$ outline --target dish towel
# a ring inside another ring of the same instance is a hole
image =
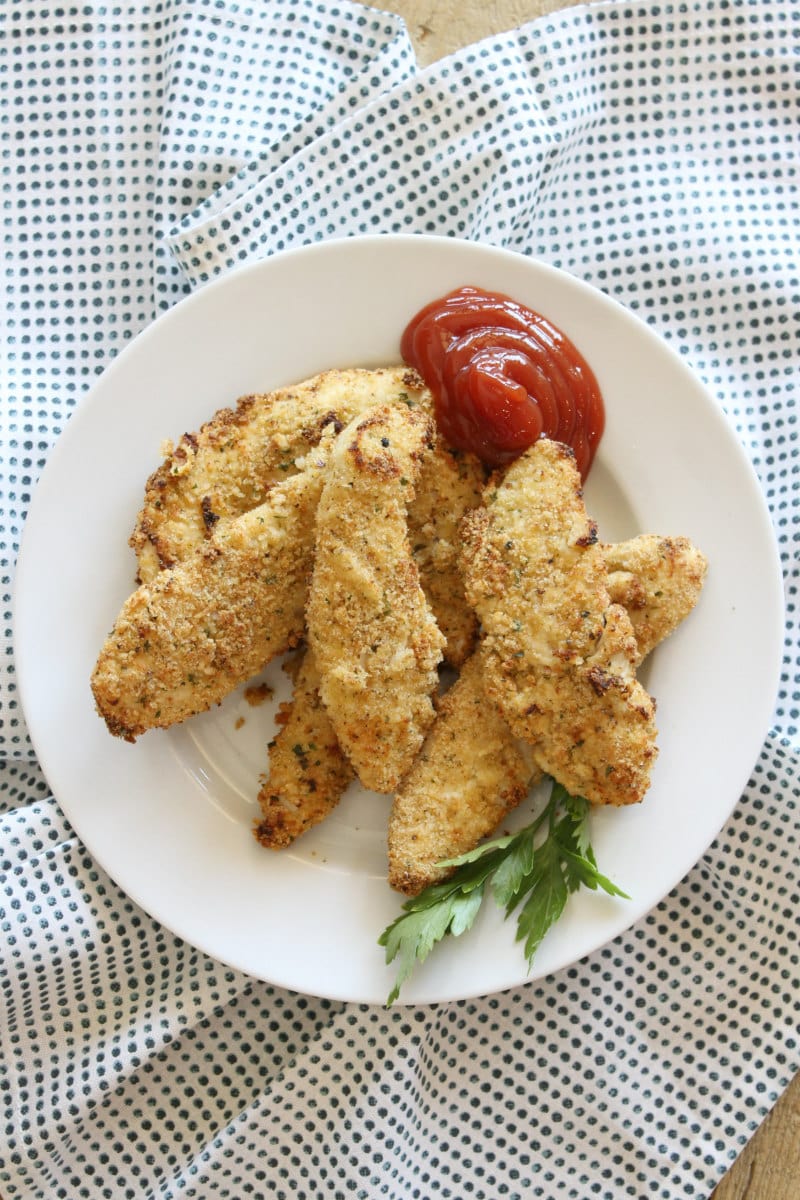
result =
[[[119,0],[114,6],[30,3],[5,8],[1,49],[4,223],[1,434],[5,653],[2,698],[2,1092],[4,1116],[0,1195],[14,1197],[434,1197],[661,1198],[707,1197],[800,1065],[798,1050],[798,640],[797,635],[798,381],[798,7],[789,0],[602,3],[562,11],[418,70],[405,26],[397,17],[338,0]],[[551,978],[479,1000],[388,1010],[291,994],[218,965],[159,926],[122,894],[69,829],[36,764],[16,698],[9,589],[19,534],[37,475],[81,395],[130,337],[184,294],[242,262],[319,238],[392,230],[444,233],[506,246],[571,271],[636,311],[680,352],[724,408],[752,459],[771,508],[785,571],[787,614],[784,671],[772,725],[746,791],[714,845],[669,897],[617,941]]]

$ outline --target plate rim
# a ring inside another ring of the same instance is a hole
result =
[[[21,536],[11,606],[18,693],[35,754],[49,783],[47,748],[39,745],[39,722],[28,715],[36,709],[28,690],[27,648],[20,645],[26,622],[21,612],[35,549],[31,550],[31,529],[36,530],[42,483],[61,469],[61,459],[71,454],[82,427],[117,376],[127,369],[127,363],[153,340],[167,335],[173,322],[190,318],[194,307],[208,305],[208,298],[239,287],[245,276],[256,278],[275,268],[275,264],[345,253],[355,243],[368,246],[382,244],[446,247],[446,253],[487,254],[498,262],[524,262],[545,277],[563,279],[589,297],[613,305],[625,320],[635,322],[672,360],[674,366],[704,394],[727,434],[729,452],[738,455],[738,465],[750,482],[750,500],[764,529],[768,533],[773,572],[769,583],[770,605],[776,605],[771,624],[771,701],[763,700],[764,727],[760,731],[761,743],[769,730],[769,715],[779,688],[785,616],[781,562],[771,514],[754,467],[730,419],[670,343],[621,302],[567,271],[505,248],[436,235],[412,234],[377,234],[338,238],[291,249],[255,262],[244,264],[186,296],[139,331],[83,394],[52,448],[32,495]],[[217,948],[201,944],[184,923],[155,910],[128,882],[122,883],[94,847],[92,838],[74,817],[74,804],[63,802],[54,786],[53,795],[91,854],[133,901],[186,942],[228,966],[278,986],[338,1000],[366,1003],[383,1003],[378,993],[385,990],[383,977],[377,992],[355,995],[335,987],[311,988],[306,981],[301,987],[290,978],[269,977],[236,956],[228,958]],[[397,1004],[431,1003],[472,998],[516,987],[550,974],[552,970],[525,972],[521,954],[519,977],[487,986],[477,981],[473,989],[461,987],[455,995],[440,986],[426,988],[421,970],[401,994]],[[601,931],[583,946],[579,959],[627,931],[644,913],[653,909],[668,892],[621,921],[611,934]],[[707,838],[703,852],[676,870],[670,891],[703,855],[726,822]],[[750,765],[740,785],[740,793],[731,798],[725,822],[734,809],[757,757]],[[573,957],[552,969],[557,970],[578,960]],[[378,965],[382,967],[382,957],[376,949]]]

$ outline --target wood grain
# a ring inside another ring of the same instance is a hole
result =
[[[508,31],[530,20],[576,4],[581,0],[391,0],[381,3],[370,3],[371,7],[396,13],[404,18],[420,65],[425,66],[454,51],[491,35]],[[709,1200],[797,1200],[800,1195],[800,1079],[798,1075],[714,1191]]]
[[[800,1074],[793,1081],[713,1193],[712,1200],[796,1200],[800,1192]]]

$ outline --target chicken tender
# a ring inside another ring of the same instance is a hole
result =
[[[407,510],[425,455],[431,451],[434,435],[432,418],[421,410],[380,406],[348,426],[337,440],[317,512],[316,551],[307,611],[308,639],[321,675],[321,694],[340,742],[365,788],[392,793],[410,766],[435,715],[433,701],[444,642],[421,587],[407,532]]]
[[[478,650],[467,662],[458,678],[439,703],[437,717],[413,765],[394,798],[388,826],[389,885],[411,896],[450,873],[437,864],[472,849],[485,837],[491,835],[506,815],[521,803],[540,776],[529,747],[515,738],[494,704],[488,702],[484,692],[482,655]]]
[[[418,484],[408,510],[408,522],[413,556],[419,570],[421,585],[427,596],[437,623],[445,638],[444,660],[456,669],[463,664],[474,648],[477,636],[477,618],[466,600],[460,562],[460,522],[466,512],[480,504],[486,471],[475,456],[450,449],[439,439],[423,463]]]
[[[206,543],[174,568],[161,571],[151,583],[141,585],[125,603],[97,661],[91,680],[96,705],[111,732],[130,741],[150,728],[165,728],[213,706],[246,680],[258,673],[272,657],[298,643],[303,634],[305,602],[314,549],[314,516],[323,485],[324,471],[333,437],[332,429],[295,475],[273,489],[265,503],[222,526]]]
[[[646,793],[656,752],[655,704],[636,678],[637,646],[631,621],[622,605],[610,603],[603,547],[597,543],[597,528],[585,512],[579,475],[571,451],[557,442],[542,438],[511,465],[503,478],[486,487],[483,507],[467,514],[462,525],[467,596],[482,622],[486,658],[485,685],[487,696],[498,705],[514,734],[532,745],[537,765],[571,792],[597,804],[621,805],[640,801]]]
[[[277,722],[280,727],[269,747],[269,771],[258,796],[262,814],[255,827],[255,836],[263,846],[274,849],[285,847],[332,812],[354,776],[353,769],[340,747],[333,726],[321,700],[319,689],[320,678],[312,653],[306,648],[292,667],[294,688],[291,700],[279,707]]]
[[[630,540],[605,546],[603,551],[608,573],[607,585],[611,601],[624,606],[632,623],[640,661],[679,625],[697,603],[707,572],[707,558],[685,537],[662,537],[651,534],[643,534]]]
[[[430,405],[430,397],[419,376],[405,365],[373,369],[329,370],[296,385],[270,393],[245,396],[232,408],[222,409],[196,433],[187,433],[147,481],[144,499],[130,542],[137,556],[140,583],[153,579],[160,568],[174,566],[210,538],[219,519],[239,516],[264,502],[270,489],[298,470],[297,461],[318,443],[323,430],[333,422],[341,428],[359,413],[379,402]]]

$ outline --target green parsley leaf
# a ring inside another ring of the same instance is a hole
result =
[[[383,932],[377,941],[384,947],[386,964],[398,961],[397,977],[386,1003],[391,1007],[417,963],[423,962],[439,942],[449,934],[457,937],[471,929],[487,891],[508,917],[518,908],[516,939],[522,942],[529,969],[546,933],[562,915],[569,895],[582,886],[595,890],[599,888],[612,896],[628,898],[623,891],[598,871],[589,837],[589,803],[582,797],[572,797],[560,784],[554,782],[547,804],[532,822],[516,833],[487,841],[468,852],[438,864],[452,872],[446,879],[427,888],[404,903],[400,914]]]
[[[533,868],[525,882],[528,898],[522,908],[517,921],[517,941],[524,941],[524,952],[530,969],[535,955],[546,933],[562,914],[570,891],[564,876],[556,842],[549,838],[536,853]]]
[[[493,874],[491,882],[493,896],[498,906],[511,911],[517,902],[520,893],[533,868],[534,850],[533,839],[523,830],[523,836],[519,836],[511,842]]]
[[[558,791],[559,802],[563,804],[573,823],[576,852],[585,857],[591,857],[592,853],[590,841],[589,816],[591,809],[589,802],[583,797],[573,797],[559,784],[555,784],[553,789]]]
[[[396,919],[383,933],[378,942],[386,948],[386,962],[390,963],[399,956],[398,971],[394,986],[387,1000],[388,1007],[397,999],[402,985],[410,975],[416,962],[423,962],[435,945],[448,933],[457,936],[467,931],[474,921],[483,897],[483,890],[481,885],[464,894],[456,888],[428,908],[411,909]]]

